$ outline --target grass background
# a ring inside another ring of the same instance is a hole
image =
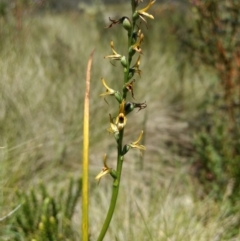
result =
[[[104,152],[108,154],[109,166],[114,167],[116,158],[115,140],[105,131],[109,126],[109,113],[116,115],[117,102],[107,97],[108,104],[98,95],[104,91],[101,81],[102,76],[111,88],[119,89],[123,85],[120,65],[113,66],[102,57],[110,53],[110,40],[114,41],[117,52],[125,53],[126,40],[125,33],[118,25],[109,30],[103,28],[108,25],[107,17],[117,18],[119,10],[116,6],[105,6],[105,10],[95,13],[71,13],[26,15],[23,19],[23,27],[17,31],[14,18],[1,19],[0,40],[0,67],[1,71],[0,88],[0,147],[0,196],[0,216],[3,216],[20,203],[15,194],[15,190],[27,190],[34,187],[41,181],[48,184],[50,191],[56,186],[63,187],[69,175],[76,176],[81,175],[83,102],[85,86],[85,75],[87,62],[90,52],[95,48],[91,80],[90,155],[90,224],[91,240],[96,240],[107,211],[111,192],[111,177],[105,177],[98,186],[94,178],[101,169]],[[181,14],[173,14],[175,10],[174,6],[160,5],[154,9],[155,21],[149,21],[148,30],[144,28],[146,37],[143,44],[143,54],[141,62],[142,77],[136,79],[134,92],[137,103],[147,101],[148,107],[140,112],[129,115],[124,143],[135,140],[141,129],[145,130],[145,143],[147,150],[142,159],[138,152],[132,151],[126,156],[123,173],[122,185],[116,211],[105,240],[147,240],[176,241],[189,240],[193,241],[220,240],[239,240],[240,234],[231,239],[224,237],[225,230],[235,223],[237,217],[229,214],[231,208],[227,199],[217,203],[210,197],[201,200],[201,187],[191,174],[192,152],[192,137],[188,127],[206,93],[207,87],[217,79],[210,71],[199,66],[198,71],[182,59],[176,46],[173,24],[181,20]],[[0,240],[11,240],[11,234],[8,230],[9,218],[0,223]],[[80,202],[73,221],[74,228],[80,233]],[[120,6],[124,10],[130,6]]]

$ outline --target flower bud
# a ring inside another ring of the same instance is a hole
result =
[[[119,132],[115,132],[114,135],[114,137],[117,143],[118,143],[119,139]]]
[[[133,108],[138,108],[138,112],[139,111],[147,107],[147,104],[145,102],[141,103],[127,102],[126,104],[125,102],[124,109],[125,115],[126,115],[133,111],[135,109]]]
[[[129,48],[129,56],[131,57],[136,53],[136,49],[135,51],[132,46]]]
[[[127,31],[131,31],[132,26],[130,21],[128,17],[123,17],[122,24],[125,30],[126,29]]]
[[[122,97],[119,91],[116,91],[114,94],[114,95],[116,99],[119,103],[122,103]]]
[[[111,169],[110,171],[110,175],[115,179],[117,178],[117,172],[115,170]]]
[[[122,66],[126,68],[127,66],[127,61],[125,56],[122,56],[121,61],[120,59]]]
[[[123,148],[122,153],[122,155],[124,155],[129,151],[130,147],[129,145],[125,145]]]
[[[133,20],[136,21],[139,17],[139,13],[136,11],[133,15]]]
[[[133,77],[135,72],[134,69],[129,68],[131,69],[129,69],[128,80],[129,80]]]
[[[132,34],[132,44],[135,44],[137,40],[138,36],[138,31],[134,31]]]
[[[131,102],[127,102],[124,107],[124,110],[126,115],[133,111],[135,107],[135,104]]]

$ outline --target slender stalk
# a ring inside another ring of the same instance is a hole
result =
[[[117,141],[117,150],[118,154],[117,159],[117,167],[116,171],[108,167],[106,163],[106,157],[104,160],[104,167],[101,172],[97,175],[96,179],[98,180],[105,175],[110,173],[113,178],[112,194],[109,208],[102,228],[97,241],[101,241],[103,240],[108,229],[114,212],[119,192],[124,155],[128,152],[130,148],[138,149],[141,151],[146,150],[145,146],[139,144],[142,137],[143,131],[141,133],[137,141],[131,143],[123,146],[122,145],[124,133],[124,128],[126,124],[127,120],[126,115],[130,113],[134,108],[145,109],[147,104],[143,103],[125,102],[127,97],[128,92],[132,92],[132,98],[133,96],[133,88],[132,84],[133,80],[129,82],[135,73],[141,74],[141,70],[139,70],[140,60],[140,56],[135,65],[131,66],[132,59],[133,55],[137,52],[141,52],[140,45],[143,39],[144,35],[142,34],[140,28],[138,32],[134,32],[135,30],[136,20],[141,17],[145,22],[144,15],[153,19],[154,17],[146,12],[149,8],[156,0],[150,0],[147,6],[141,10],[135,11],[139,3],[139,0],[131,0],[132,10],[132,18],[130,22],[129,18],[124,17],[118,20],[114,20],[110,18],[111,24],[106,28],[109,28],[118,23],[122,23],[123,26],[128,33],[128,41],[127,50],[128,52],[127,59],[123,56],[118,54],[115,50],[112,41],[111,46],[113,54],[104,57],[115,60],[121,60],[124,75],[123,82],[123,87],[121,95],[119,92],[112,89],[107,86],[103,79],[103,84],[107,91],[99,96],[113,95],[119,103],[119,113],[116,119],[115,124],[110,114],[110,132],[114,134],[115,138]]]
[[[90,74],[92,62],[92,59],[94,51],[92,51],[88,63],[86,77],[86,87],[84,105],[84,111],[83,132],[83,155],[82,176],[82,241],[88,241],[88,208],[89,204],[88,197],[88,163],[89,143],[89,113],[90,83]]]
[[[118,147],[117,168],[116,172],[117,176],[117,177],[113,182],[112,196],[111,199],[110,204],[104,223],[101,231],[97,240],[98,241],[102,241],[107,231],[113,215],[115,208],[118,196],[121,178],[122,168],[124,157],[122,154],[122,144],[124,132],[124,127],[119,133]],[[130,66],[132,60],[132,56],[128,53],[127,66],[125,70],[124,71],[124,84],[128,82],[128,78]],[[128,35],[128,51],[131,46],[132,44],[132,37],[135,26],[135,20],[134,22],[132,18],[132,28]],[[126,89],[123,89],[123,99],[126,99],[127,95],[127,93]],[[134,13],[135,9],[134,4],[132,4],[132,10]]]
[[[113,215],[115,208],[117,200],[120,184],[122,168],[122,166],[124,158],[122,155],[122,144],[124,131],[124,127],[119,133],[118,148],[117,167],[116,174],[117,172],[117,178],[114,180],[113,185],[112,195],[111,199],[110,204],[106,218],[99,236],[97,240],[98,241],[102,241],[107,231]],[[130,69],[131,59],[130,55],[128,55],[128,62],[127,67],[124,72],[124,83],[127,83],[128,79],[129,69]],[[130,48],[132,39],[132,35],[134,27],[133,25],[131,32],[128,36],[128,49]],[[123,98],[125,99],[127,95],[127,91],[123,90]]]
[[[114,180],[113,185],[112,195],[111,199],[110,204],[106,218],[99,236],[97,240],[98,241],[102,241],[107,231],[113,215],[115,208],[117,200],[120,184],[122,168],[123,161],[124,159],[122,155],[121,156],[122,148],[122,141],[123,137],[124,129],[122,129],[119,134],[118,154],[117,163],[117,178]]]

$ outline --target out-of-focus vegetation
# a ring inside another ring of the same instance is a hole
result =
[[[57,188],[56,190],[51,190],[51,195],[43,183],[38,185],[33,189],[28,192],[24,191],[17,192],[17,196],[22,203],[18,212],[16,212],[10,231],[12,234],[11,240],[37,240],[41,241],[50,240],[69,240],[67,239],[75,240],[78,236],[76,231],[72,227],[72,220],[76,207],[78,199],[81,193],[82,183],[81,179],[76,181],[70,178],[68,187]]]
[[[145,144],[148,150],[142,158],[133,154],[129,155],[124,164],[122,188],[118,208],[106,240],[168,240],[236,240],[240,239],[239,228],[239,120],[237,91],[238,87],[236,75],[239,70],[233,59],[237,49],[230,44],[230,54],[225,43],[237,44],[238,34],[230,41],[233,27],[239,30],[239,12],[237,20],[233,18],[236,11],[220,5],[226,2],[237,4],[237,1],[209,1],[193,1],[191,5],[159,4],[153,10],[156,21],[148,23],[147,27],[151,29],[144,40],[147,50],[145,60],[141,64],[143,70],[142,77],[138,80],[136,100],[146,100],[148,105],[143,119],[135,112],[131,129],[126,129],[126,141],[140,125],[145,131]],[[106,111],[106,102],[98,97],[102,92],[101,77],[108,76],[107,82],[113,88],[119,84],[117,70],[112,73],[110,65],[102,64],[109,48],[110,36],[115,36],[113,40],[119,47],[124,40],[120,38],[119,28],[111,28],[115,33],[110,35],[104,27],[108,25],[108,17],[118,17],[118,9],[127,7],[123,5],[97,5],[89,11],[85,10],[50,14],[49,8],[40,1],[0,1],[0,148],[0,218],[5,216],[18,205],[23,205],[12,214],[0,221],[0,240],[11,240],[18,236],[20,240],[30,240],[40,236],[39,226],[42,220],[49,221],[40,215],[54,216],[52,206],[48,206],[48,214],[39,212],[51,199],[57,207],[63,207],[69,190],[68,179],[69,173],[78,178],[81,169],[82,121],[85,71],[88,57],[93,48],[96,48],[92,72],[91,88],[90,159],[90,239],[95,240],[103,221],[109,201],[111,187],[105,184],[106,180],[102,180],[100,191],[94,179],[102,164],[103,149],[108,149],[110,166],[115,166],[115,153],[106,130],[109,126],[109,120],[102,113]],[[62,229],[58,227],[58,231],[67,230],[65,234],[72,234],[71,240],[79,240],[79,213],[80,205],[76,204],[74,214],[66,217],[55,213],[54,220],[63,221]],[[232,72],[234,87],[231,92],[231,101],[226,101],[225,77]],[[29,217],[26,215],[24,207],[28,205],[32,206],[33,196],[32,189],[37,200],[36,215],[29,211]],[[27,223],[27,218],[34,218],[33,225],[29,225],[26,230],[31,230],[29,235],[16,220],[20,217]],[[43,197],[39,182],[46,188],[48,196]],[[233,120],[229,109],[235,103]],[[230,21],[224,22],[225,14],[227,19],[234,20],[236,25]],[[220,32],[213,29],[215,25],[222,28]],[[225,66],[231,62],[231,71]],[[43,240],[53,240],[50,235]],[[216,45],[220,40],[222,47]],[[224,55],[227,61],[221,61]],[[67,193],[61,199],[62,192]],[[212,4],[216,6],[210,11]],[[202,20],[205,12],[207,17]]]
[[[232,0],[224,1],[209,0],[205,1],[195,0],[197,1],[189,1],[192,8],[191,19],[191,24],[186,28],[181,28],[178,33],[181,45],[185,50],[186,60],[191,60],[196,69],[200,63],[211,69],[217,76],[216,80],[208,90],[207,95],[209,97],[204,100],[198,115],[201,121],[195,124],[201,129],[201,133],[196,135],[195,145],[198,156],[196,163],[197,171],[199,178],[205,185],[207,192],[213,193],[216,197],[221,199],[225,195],[226,187],[229,186],[229,195],[234,199],[239,199],[240,192],[239,188],[240,182],[239,169],[240,171],[240,152],[239,143],[240,131],[239,126],[240,102],[239,93],[240,65],[240,2]]]

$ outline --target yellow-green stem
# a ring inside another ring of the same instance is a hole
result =
[[[98,241],[102,241],[107,231],[113,215],[115,208],[117,200],[120,184],[122,168],[123,161],[124,159],[122,155],[122,141],[123,137],[124,129],[122,129],[119,134],[118,149],[117,169],[116,171],[117,175],[116,179],[114,179],[113,186],[112,195],[111,199],[110,204],[106,218],[101,231],[97,240]]]
[[[102,229],[97,240],[98,241],[102,241],[104,238],[107,231],[113,215],[115,208],[117,200],[120,184],[122,168],[124,157],[122,154],[122,146],[124,131],[124,127],[123,129],[119,131],[118,147],[117,168],[116,172],[117,176],[114,180],[113,182],[113,186],[112,195],[109,208],[107,214],[106,218],[103,225]],[[130,51],[128,54],[127,66],[125,70],[124,71],[124,83],[125,85],[128,81],[129,72],[132,59],[132,54],[131,56]],[[132,37],[135,26],[135,22],[132,18],[132,28],[130,32],[128,34],[128,51],[129,51],[131,46],[132,46]],[[123,88],[123,99],[126,99],[127,95],[127,91],[126,88]],[[134,14],[135,8],[134,0],[132,0],[132,11]]]
[[[92,51],[88,63],[86,77],[86,87],[84,105],[84,111],[83,132],[83,154],[82,175],[82,241],[88,241],[88,208],[89,204],[88,199],[88,163],[89,143],[89,105],[90,85],[90,75],[92,60],[93,55],[94,51]]]

